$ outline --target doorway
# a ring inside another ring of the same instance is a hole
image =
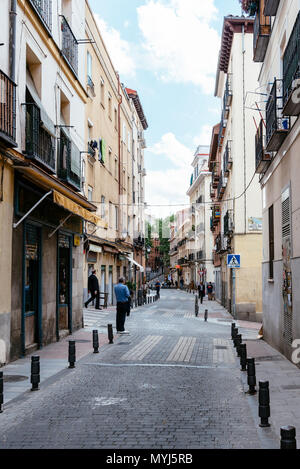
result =
[[[57,331],[58,339],[71,333],[72,333],[72,274],[71,257],[72,253],[71,244],[71,236],[59,233],[58,240],[57,281],[57,300],[58,306]]]
[[[24,228],[24,245],[23,268],[23,309],[22,332],[22,342],[23,354],[27,350],[36,346],[41,347],[42,337],[40,320],[41,314],[41,234],[41,230],[39,227],[32,224],[26,224]]]

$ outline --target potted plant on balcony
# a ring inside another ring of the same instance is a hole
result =
[[[259,0],[240,0],[240,3],[242,7],[243,12],[247,13],[250,16],[255,16],[259,9]]]

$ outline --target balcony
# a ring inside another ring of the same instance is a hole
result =
[[[215,189],[213,187],[212,182],[210,185],[210,195],[211,199],[214,199],[215,197]]]
[[[224,218],[224,236],[231,236],[233,233],[233,222],[229,211],[228,210]]]
[[[9,77],[0,70],[0,140],[3,140],[5,144],[10,147],[16,147],[16,85],[11,81]]]
[[[81,189],[81,155],[79,150],[73,142],[69,139],[65,133],[61,130],[59,150],[58,161],[58,177],[63,181],[72,186],[75,190],[80,191]]]
[[[219,206],[214,206],[212,210],[211,224],[211,228],[213,232],[215,227],[216,226],[217,226],[220,221],[221,217],[221,213],[220,208]]]
[[[189,254],[188,260],[190,261],[188,262],[194,262],[195,260],[195,254],[193,253],[194,254]]]
[[[270,153],[266,153],[265,150],[265,125],[262,119],[259,126],[259,127],[257,131],[255,139],[256,161],[256,173],[262,173],[264,170],[267,162],[270,162],[272,158]]]
[[[299,12],[291,35],[283,57],[283,112],[285,116],[298,116],[300,113],[300,101],[299,96],[300,80],[300,12]]]
[[[254,23],[253,45],[254,51],[254,56],[253,58],[254,62],[263,62],[265,57],[270,37],[271,31],[271,16],[264,16],[264,6],[265,0],[260,0],[260,4],[259,9],[256,15]]]
[[[233,97],[232,90],[232,75],[230,74],[228,74],[226,83],[225,88],[224,96],[223,100],[224,118],[227,119],[228,119],[230,111],[230,108],[232,100],[232,95]]]
[[[288,117],[284,117],[282,111],[282,96],[279,94],[282,89],[282,80],[275,80],[267,103],[266,110],[266,151],[269,152],[278,151],[286,137],[290,129],[290,120]]]
[[[265,0],[264,15],[267,16],[276,16],[280,1],[281,0]]]
[[[218,185],[217,194],[218,200],[221,200],[225,192],[227,185],[227,178],[224,177],[223,173],[221,173]]]
[[[226,120],[225,115],[226,113],[224,109],[223,108],[222,114],[220,126],[218,138],[218,145],[219,147],[223,145],[223,142],[227,125],[227,118]]]
[[[223,168],[224,176],[228,177],[230,170],[231,170],[233,161],[232,160],[232,150],[231,152],[232,146],[232,142],[230,141],[228,141],[226,145],[226,147],[223,158]]]
[[[216,239],[216,253],[219,254],[224,254],[230,250],[230,240],[228,240],[228,238],[220,234],[219,234]]]
[[[30,3],[41,21],[48,31],[50,33],[51,33],[52,25],[52,0],[29,0]]]
[[[62,38],[62,47],[61,52],[67,62],[77,77],[78,73],[78,42],[75,37],[65,17],[61,16],[62,20],[61,24]]]
[[[145,238],[144,238],[140,236],[138,237],[133,239],[133,244],[135,248],[143,248],[145,245]]]
[[[214,166],[212,172],[212,187],[215,189],[219,188],[218,187],[220,176],[219,167],[219,163],[214,163]]]
[[[203,260],[204,258],[204,251],[202,250],[200,251],[198,251],[197,254],[197,260]]]
[[[25,103],[26,113],[25,136],[25,149],[24,153],[26,157],[33,160],[40,165],[41,165],[52,173],[56,173],[55,148],[55,138],[45,130],[42,126],[40,111],[40,108],[34,103]]]

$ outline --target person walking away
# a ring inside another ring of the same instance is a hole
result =
[[[155,287],[158,298],[160,298],[160,291],[161,285],[159,281],[157,281],[155,285]]]
[[[211,282],[209,282],[207,286],[208,300],[210,301],[212,300],[213,286]]]
[[[85,308],[87,308],[88,304],[92,301],[96,299],[96,302],[95,309],[100,310],[101,310],[100,305],[100,295],[99,284],[98,280],[96,276],[96,270],[93,270],[91,275],[89,276],[88,281],[88,290],[91,295],[90,299],[86,302],[85,303]]]
[[[183,289],[184,285],[184,281],[182,277],[180,280],[180,288]]]
[[[116,313],[116,325],[117,333],[124,334],[128,334],[129,332],[125,330],[125,323],[126,315],[128,315],[128,309],[130,298],[130,293],[128,287],[124,283],[124,278],[121,277],[118,284],[114,286],[114,290],[117,302]]]
[[[203,299],[205,295],[205,287],[202,281],[201,281],[199,285],[198,286],[199,300],[200,298],[201,304],[203,303]]]

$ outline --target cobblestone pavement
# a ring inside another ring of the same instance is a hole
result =
[[[18,398],[9,402],[0,416],[0,448],[27,449],[42,448],[135,449],[244,448],[278,448],[278,439],[271,429],[259,430],[257,418],[245,390],[238,361],[230,339],[230,315],[216,303],[206,301],[201,305],[198,318],[194,313],[194,295],[174,290],[162,290],[160,301],[134,310],[126,321],[126,325],[131,335],[115,336],[113,344],[106,344],[101,347],[99,354],[90,353],[77,362],[74,370],[66,369],[44,383],[39,392],[33,393],[29,391]],[[88,327],[107,328],[107,321],[114,322],[115,312],[111,310],[102,315],[91,325],[86,323]],[[250,342],[258,334],[255,329],[245,329],[243,333]],[[204,309],[209,310],[208,321],[204,321]],[[90,314],[85,317],[91,319]]]

